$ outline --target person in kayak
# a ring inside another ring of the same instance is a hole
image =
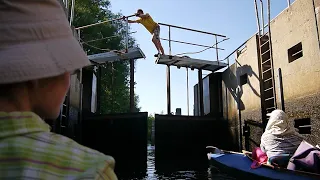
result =
[[[152,37],[152,41],[158,51],[158,54],[154,55],[156,56],[161,53],[162,55],[166,54],[164,52],[164,50],[161,44],[160,37],[160,27],[158,23],[156,23],[150,15],[149,13],[144,14],[143,10],[142,9],[138,9],[135,15],[140,18],[136,20],[128,20],[129,23],[139,23],[143,25],[153,36]],[[126,18],[127,17],[123,17],[124,21]]]
[[[276,157],[287,156],[287,160],[292,156],[300,144],[303,140],[302,136],[292,127],[289,121],[288,117],[284,111],[280,110],[275,110],[271,113],[267,114],[270,118],[268,122],[264,133],[261,138],[261,142],[260,147],[262,151],[266,153],[269,159],[271,160]]]

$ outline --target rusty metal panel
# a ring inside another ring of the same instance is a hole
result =
[[[120,173],[124,171],[127,173],[145,171],[146,167],[147,155],[147,124],[148,112],[143,112],[141,113],[113,114],[103,115],[96,115],[92,114],[89,116],[83,118],[82,131],[82,144],[89,147],[97,150],[105,154],[110,155],[114,157],[116,162],[116,172]]]
[[[179,168],[176,170],[185,170],[185,168],[201,168],[202,165],[207,168],[206,146],[216,146],[223,149],[232,150],[236,150],[238,145],[233,144],[232,136],[229,128],[228,121],[207,117],[187,116],[157,115],[155,115],[155,141],[156,169]]]

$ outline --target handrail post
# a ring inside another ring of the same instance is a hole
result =
[[[81,38],[80,33],[80,29],[78,29],[78,38],[79,44],[81,41],[81,39],[80,36]]]
[[[169,26],[169,55],[172,55],[171,46],[171,26]]]
[[[171,94],[170,79],[170,67],[171,66],[167,65],[167,112],[168,116],[170,114],[171,116]]]
[[[219,60],[218,47],[218,40],[216,34],[215,36],[216,46],[215,50],[216,48],[216,55],[218,66],[219,64]]]
[[[170,114],[171,116],[171,90],[170,75],[170,65],[167,65],[167,112],[168,116]],[[171,29],[169,25],[169,54],[170,56],[172,52],[171,51]]]
[[[261,2],[261,16],[262,30],[262,36],[264,33],[264,26],[265,28],[264,24],[265,26],[264,21],[264,15],[263,11],[264,13],[263,2],[264,1],[260,0]]]
[[[188,66],[186,69],[187,75],[186,79],[187,81],[187,113],[189,117],[189,78],[188,74],[189,74],[188,70]]]
[[[127,24],[129,24],[128,20],[128,16],[126,19],[126,52],[128,52],[128,46],[129,46],[128,42],[129,38],[128,40],[128,35],[129,31],[128,33],[129,29],[129,25]]]
[[[74,12],[75,4],[75,0],[73,0],[71,1],[71,5],[70,18],[70,27],[72,25],[74,17]]]
[[[229,66],[229,58],[228,56],[227,60],[228,68]]]
[[[258,11],[257,0],[254,0],[255,6],[256,15],[257,19],[258,33],[259,39],[261,35],[261,27],[260,29],[261,25],[260,27],[260,21],[258,15],[259,17],[258,13],[259,15]]]

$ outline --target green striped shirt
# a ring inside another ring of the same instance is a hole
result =
[[[66,137],[56,134],[50,132],[50,127],[38,116],[31,112],[14,112],[10,113],[0,112],[0,179],[106,179],[110,180],[117,179],[113,169],[115,162],[111,156],[107,156],[97,151],[85,147]]]

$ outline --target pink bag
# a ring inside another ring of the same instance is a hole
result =
[[[268,159],[267,154],[262,151],[260,147],[257,147],[253,149],[252,154],[253,161],[251,165],[251,168],[255,169],[259,167],[263,164],[267,162]]]

